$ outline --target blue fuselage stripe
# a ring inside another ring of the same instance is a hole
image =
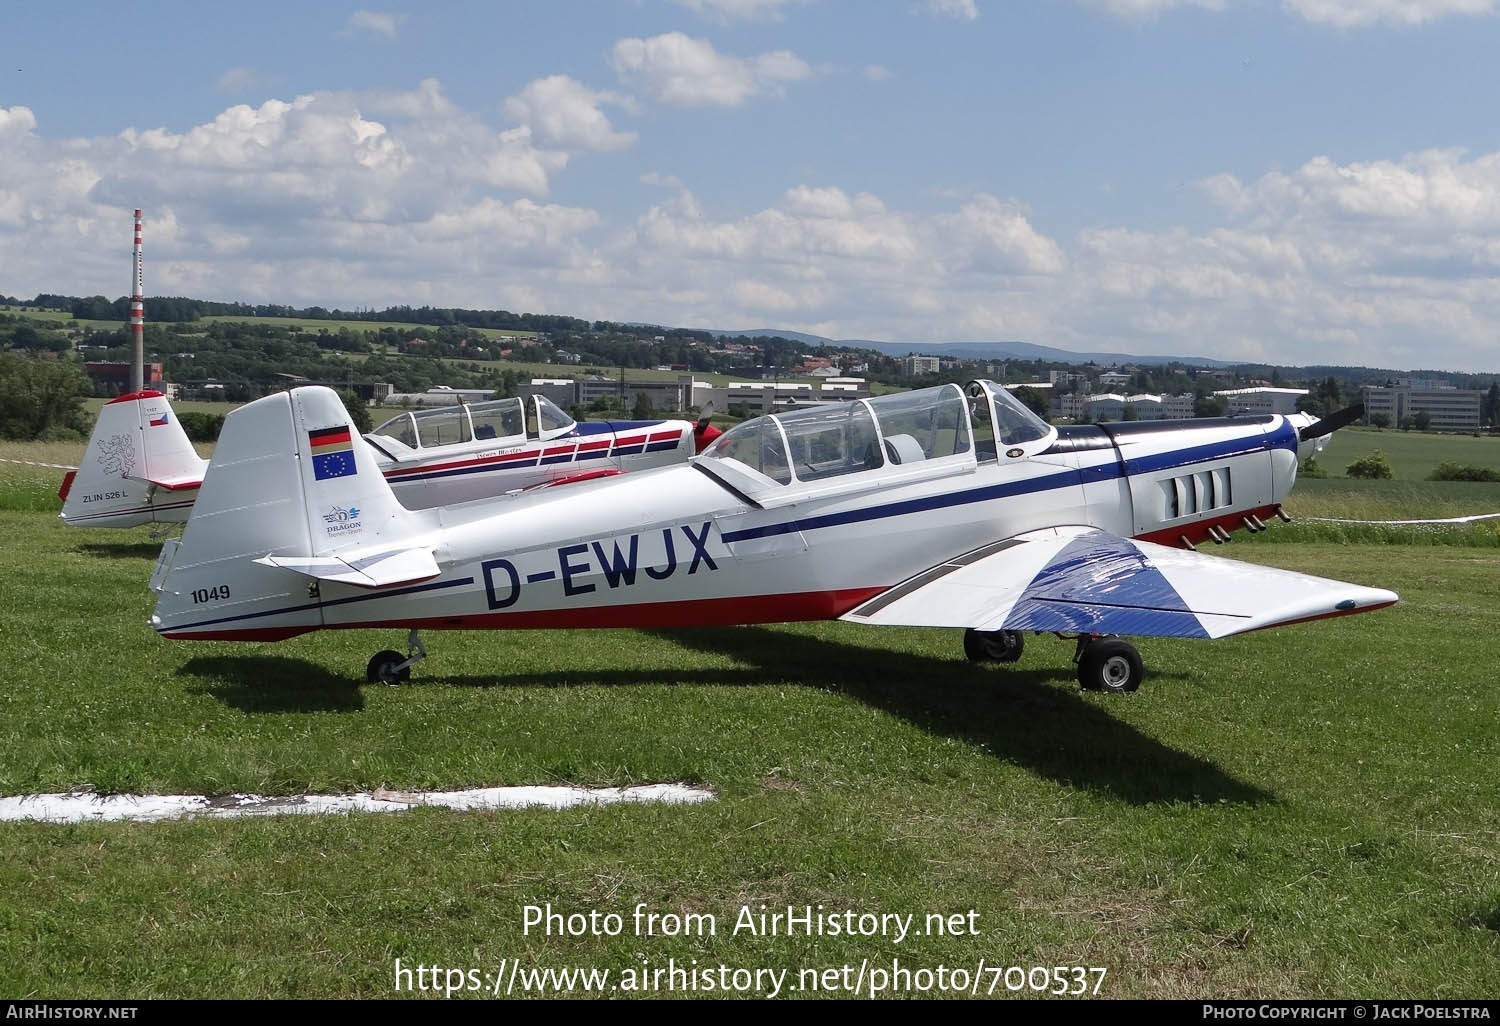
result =
[[[210,626],[282,615],[329,607],[463,586],[473,584],[475,579],[468,577],[449,581],[434,582],[398,589],[320,602],[313,602],[291,607],[194,622],[169,628],[172,633]]]
[[[1258,432],[1254,435],[1133,458],[1123,467],[1114,459],[1094,466],[952,493],[948,493],[725,533],[722,540],[729,543],[796,532],[846,526],[852,524],[1042,492],[1100,481],[1107,481],[1138,474],[1167,470],[1221,458],[1245,455],[1274,448],[1296,447],[1296,432],[1287,424],[1285,431],[1268,434]]]

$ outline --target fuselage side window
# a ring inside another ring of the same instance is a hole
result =
[[[467,442],[473,438],[466,407],[461,405],[416,413],[412,415],[417,431],[419,445],[424,448]]]
[[[374,429],[371,434],[394,440],[407,448],[413,449],[417,447],[417,435],[411,413],[403,413],[383,423]]]
[[[468,407],[475,437],[479,440],[487,440],[519,442],[524,440],[524,430],[522,400],[517,397],[474,404]]]
[[[869,401],[885,441],[885,454],[891,462],[907,463],[919,460],[940,458],[969,452],[972,448],[966,402],[962,391],[954,384],[936,388],[881,396]]]
[[[707,459],[732,459],[781,484],[791,483],[791,476],[785,442],[781,431],[773,418],[767,416],[748,421],[733,428],[717,439],[703,455]]]
[[[865,405],[856,401],[825,408],[809,408],[777,415],[786,436],[794,475],[801,481],[819,480],[867,470],[883,465],[874,419]]]

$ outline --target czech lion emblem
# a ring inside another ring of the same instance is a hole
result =
[[[102,470],[109,474],[118,474],[121,478],[128,477],[133,467],[135,452],[133,438],[128,434],[121,433],[112,435],[101,444],[98,461]]]

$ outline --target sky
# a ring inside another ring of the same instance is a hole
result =
[[[0,294],[27,299],[41,292],[116,298],[131,292],[132,209],[144,209],[145,294],[362,310],[404,304],[508,310],[693,328],[796,330],[838,339],[920,342],[1015,340],[1085,352],[1492,373],[1500,363],[1500,0],[457,0],[205,4],[190,0],[4,0],[0,38]]]

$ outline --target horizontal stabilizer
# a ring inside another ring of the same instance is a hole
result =
[[[348,553],[343,556],[307,557],[270,555],[254,560],[261,564],[286,569],[317,579],[370,588],[375,588],[414,583],[437,576],[441,570],[429,549],[412,548],[362,556],[357,553]]]
[[[1171,637],[1217,638],[1262,628],[1377,609],[1397,602],[1396,593],[1114,536],[1104,531],[1081,527],[1039,530],[985,547],[932,568],[871,599],[842,617],[848,621],[887,625],[962,627],[972,629]]]
[[[141,481],[162,488],[173,491],[198,489],[202,486],[203,475],[201,473],[194,475],[181,475],[177,476],[157,475],[149,477],[134,475],[130,475],[131,479]]]

